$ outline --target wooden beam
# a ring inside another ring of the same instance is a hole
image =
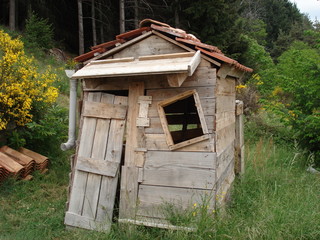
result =
[[[101,159],[96,159],[90,158],[78,157],[77,162],[76,169],[79,170],[92,173],[98,174],[104,176],[115,177],[118,171],[119,163]]]
[[[120,210],[119,214],[120,218],[134,218],[137,201],[138,187],[138,177],[139,171],[135,164],[135,149],[140,147],[140,129],[136,126],[137,122],[137,117],[139,113],[139,97],[144,95],[144,82],[133,82],[129,85],[128,108],[127,126],[126,141],[125,158],[124,165],[122,168],[121,189],[120,192]]]
[[[186,50],[191,52],[195,52],[195,50],[180,43],[162,34],[156,31],[152,30],[151,32],[156,35],[176,45]],[[211,58],[208,57],[203,54],[202,53],[201,57],[206,60],[212,63],[216,66],[221,66],[221,63],[220,63],[216,61]]]
[[[187,78],[188,77],[188,73],[178,73],[176,74],[168,74],[167,76],[167,80],[170,87],[180,87]]]
[[[192,76],[194,72],[200,63],[201,61],[201,52],[198,50],[194,55],[191,60],[189,64],[188,65],[188,76]]]

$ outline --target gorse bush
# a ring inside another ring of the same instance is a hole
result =
[[[55,101],[58,95],[58,89],[52,85],[57,80],[57,76],[50,71],[50,69],[42,73],[40,73],[36,66],[34,59],[27,56],[24,52],[23,43],[18,39],[12,39],[8,34],[1,30],[0,31],[0,131],[6,129],[9,123],[18,126],[23,126],[32,121],[34,115],[40,112]]]

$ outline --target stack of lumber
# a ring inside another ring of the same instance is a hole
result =
[[[48,158],[42,155],[25,148],[20,148],[19,151],[13,149],[7,146],[0,147],[0,183],[6,179],[10,177],[15,177],[15,178],[28,180],[32,179],[31,173],[36,170],[38,170],[41,172],[45,172],[49,162]]]

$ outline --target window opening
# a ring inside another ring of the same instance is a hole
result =
[[[163,101],[159,103],[158,108],[160,116],[161,123],[165,132],[168,144],[170,149],[174,149],[200,141],[208,138],[207,134],[208,132],[205,122],[203,112],[200,104],[200,100],[198,95],[195,90],[191,90],[178,95],[169,99]]]

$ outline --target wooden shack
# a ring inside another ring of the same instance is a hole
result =
[[[100,230],[108,230],[113,219],[115,204],[119,210],[119,221],[159,227],[174,227],[167,219],[163,209],[163,204],[171,204],[182,209],[191,207],[196,203],[201,205],[206,197],[208,209],[213,210],[224,201],[235,176],[235,161],[240,166],[239,161],[243,155],[243,141],[236,138],[236,83],[244,74],[252,70],[227,57],[216,47],[205,44],[198,39],[182,30],[173,28],[166,24],[147,19],[140,23],[140,28],[117,36],[116,40],[92,47],[92,51],[76,58],[77,62],[84,62],[84,66],[71,77],[82,82],[83,98],[77,147],[73,163],[69,197],[65,219],[65,224],[69,226]],[[116,202],[117,186],[120,186],[120,204]]]

